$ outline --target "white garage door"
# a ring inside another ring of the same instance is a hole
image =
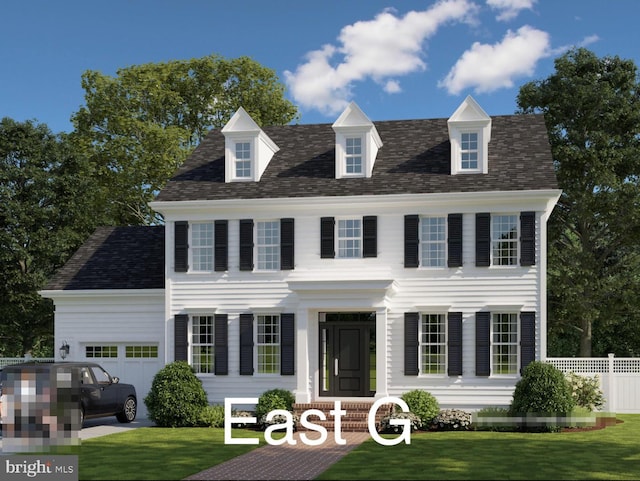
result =
[[[84,360],[98,363],[113,376],[118,376],[121,382],[135,385],[138,400],[138,417],[145,418],[147,414],[144,398],[150,390],[154,376],[162,367],[159,356],[158,343],[86,343],[81,347]]]

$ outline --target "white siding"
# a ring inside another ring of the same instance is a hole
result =
[[[523,195],[506,203],[503,194],[484,203],[474,199],[463,202],[464,195],[452,196],[453,203],[441,198],[436,202],[387,202],[380,198],[368,203],[317,199],[305,205],[291,201],[282,206],[258,202],[249,210],[228,204],[215,206],[203,204],[165,213],[168,228],[166,250],[169,267],[167,288],[167,362],[173,359],[173,316],[182,313],[228,313],[229,374],[225,376],[200,375],[212,402],[221,402],[226,396],[257,396],[266,389],[277,387],[296,390],[300,400],[317,397],[317,311],[348,308],[376,310],[373,303],[382,301],[386,308],[386,320],[378,323],[378,329],[388,327],[383,338],[388,352],[377,352],[386,362],[385,373],[377,376],[385,386],[378,386],[378,395],[399,395],[408,389],[421,388],[431,391],[444,406],[473,408],[485,405],[508,405],[518,377],[475,377],[475,315],[476,311],[502,308],[515,311],[528,310],[536,312],[536,358],[541,358],[540,333],[546,326],[543,284],[546,235],[540,235],[555,200],[550,197],[530,199]],[[296,339],[307,339],[307,345],[295,345],[307,353],[308,366],[296,366],[298,376],[239,376],[239,313],[260,312],[295,312],[298,319],[309,317],[307,334]],[[459,377],[404,376],[404,312],[428,310],[429,306],[447,306],[449,310],[463,312],[463,375]],[[536,210],[536,265],[531,267],[475,267],[475,212],[519,213],[526,210]],[[404,216],[410,214],[426,215],[463,213],[463,267],[434,269],[404,267]],[[224,273],[173,273],[173,220],[227,219],[229,223],[229,270]],[[250,218],[257,220],[295,218],[295,270],[272,272],[240,272],[238,250],[239,219]],[[378,257],[362,259],[321,259],[320,254],[320,217],[327,216],[338,218],[361,217],[367,215],[378,215]],[[302,298],[290,285],[317,281],[352,282],[351,290],[335,293],[333,298],[323,298],[321,294]],[[358,281],[393,280],[395,288],[383,295],[378,292],[365,293],[357,289]]]
[[[122,382],[130,383],[135,386],[138,398],[138,416],[145,417],[147,413],[143,400],[151,386],[154,374],[164,365],[165,352],[165,333],[164,294],[163,290],[136,293],[131,291],[83,292],[68,291],[47,294],[55,300],[55,346],[59,346],[65,339],[71,347],[67,361],[77,361],[86,360],[97,362],[113,376],[119,377]],[[158,357],[149,359],[125,358],[125,350],[128,345],[158,346]],[[117,346],[118,354],[117,358],[89,358],[85,356],[87,346],[104,346],[102,345]]]

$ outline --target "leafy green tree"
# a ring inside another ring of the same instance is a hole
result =
[[[640,192],[638,181],[640,170],[640,93],[637,69],[633,61],[613,56],[598,57],[587,49],[577,47],[556,59],[554,73],[544,80],[530,82],[521,87],[517,100],[521,113],[542,112],[545,117],[562,195],[549,223],[549,345],[571,350],[572,340],[578,340],[577,355],[592,356],[594,331],[604,332],[612,326],[638,322],[640,267],[638,244],[640,232]]]
[[[92,207],[91,171],[88,163],[75,155],[66,135],[53,135],[46,125],[29,121],[19,122],[4,117],[0,122],[0,356],[21,356],[29,350],[34,356],[53,355],[53,307],[51,301],[42,298],[37,291],[43,288],[50,277],[67,259],[93,229],[98,217]]]
[[[222,127],[239,107],[243,107],[259,125],[285,125],[297,117],[297,108],[284,97],[284,87],[273,71],[246,57],[226,59],[216,55],[209,55],[202,58],[143,64],[119,69],[115,78],[90,69],[83,74],[82,81],[86,103],[72,118],[75,128],[74,136],[79,148],[87,152],[99,168],[97,180],[105,193],[104,203],[115,224],[129,224],[152,223],[158,220],[147,205],[210,129]]]

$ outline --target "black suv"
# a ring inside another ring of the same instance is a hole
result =
[[[115,415],[119,422],[128,423],[135,419],[137,411],[137,397],[135,388],[132,384],[120,383],[118,377],[113,377],[98,364],[90,362],[61,362],[49,363],[27,362],[19,364],[5,366],[0,372],[0,393],[3,385],[8,380],[29,379],[27,373],[33,373],[37,376],[56,376],[49,379],[69,379],[69,388],[73,379],[74,389],[79,385],[79,395],[80,427],[85,419],[104,417]],[[77,390],[72,390],[76,395],[71,395],[70,399],[78,400]],[[67,377],[63,376],[59,373],[66,373]]]

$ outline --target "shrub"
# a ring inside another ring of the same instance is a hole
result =
[[[438,415],[431,421],[431,428],[435,430],[451,431],[454,430],[467,430],[471,429],[472,421],[472,417],[471,413],[458,409],[446,409],[440,411]]]
[[[575,406],[570,385],[562,372],[554,366],[548,363],[540,361],[533,361],[524,369],[522,378],[516,384],[510,409],[512,415],[525,417],[521,429],[531,431],[556,431],[560,429],[563,421],[540,421],[538,417],[568,416]]]
[[[256,418],[260,424],[265,425],[266,423],[266,415],[271,411],[278,409],[283,409],[292,412],[293,410],[293,405],[295,401],[295,397],[292,392],[284,389],[275,388],[264,392],[260,397],[255,409]],[[268,424],[280,424],[282,421],[278,415],[275,419]]]
[[[209,405],[202,408],[198,422],[198,426],[207,427],[215,427],[219,428],[224,427],[225,414],[224,405]]]
[[[143,399],[147,408],[149,418],[161,427],[182,427],[198,425],[202,411],[208,404],[207,397],[200,380],[196,376],[194,370],[184,361],[176,361],[167,365],[155,374],[149,394]]]
[[[399,433],[404,427],[400,425],[393,425],[389,422],[393,419],[409,419],[412,432],[423,428],[423,424],[420,418],[412,412],[408,412],[396,411],[382,418],[379,425],[379,431],[383,433]]]
[[[423,426],[428,426],[431,422],[439,413],[439,404],[436,398],[427,391],[418,389],[406,392],[401,397],[407,404],[411,413],[417,415],[420,419]]]
[[[573,372],[569,372],[566,377],[571,387],[573,398],[577,406],[585,408],[590,412],[601,409],[605,403],[604,395],[599,386],[598,375],[591,377],[579,375]]]
[[[533,414],[544,415],[564,415],[571,412],[575,405],[570,385],[562,372],[554,366],[548,363],[540,361],[533,361],[524,369],[522,377],[516,384],[510,409],[511,413],[515,415]]]

